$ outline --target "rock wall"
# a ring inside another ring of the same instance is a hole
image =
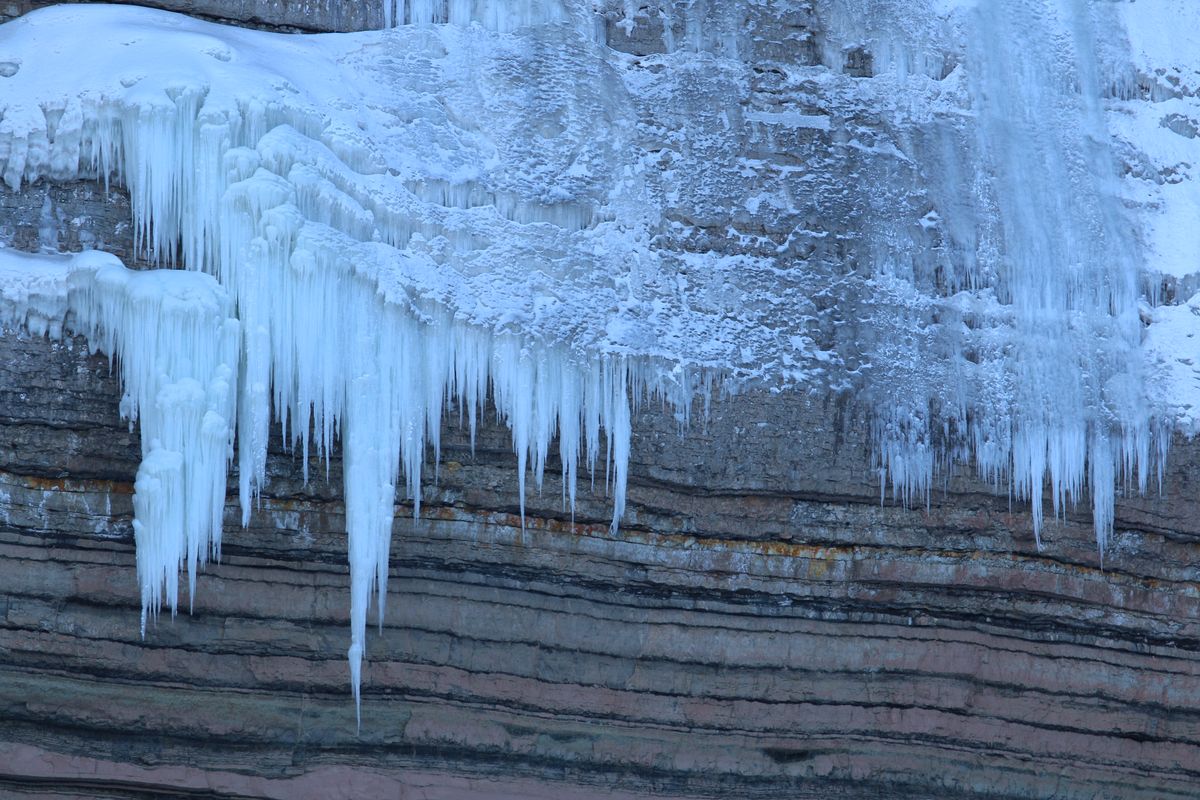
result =
[[[1121,503],[1117,541],[1101,569],[1086,516],[1051,527],[1038,553],[1025,515],[985,486],[954,480],[924,508],[906,509],[878,501],[858,426],[832,409],[767,394],[717,401],[708,422],[681,434],[674,419],[648,409],[637,418],[627,525],[610,535],[602,491],[584,497],[574,523],[561,512],[559,485],[530,498],[527,526],[521,530],[506,429],[485,428],[473,453],[457,424],[446,426],[439,483],[427,490],[420,521],[401,513],[395,527],[387,617],[369,640],[361,732],[356,730],[346,668],[348,583],[338,460],[304,487],[294,456],[273,449],[270,491],[244,531],[230,502],[223,561],[201,575],[193,614],[159,620],[141,640],[130,518],[138,440],[116,417],[118,390],[102,357],[88,357],[80,340],[56,343],[10,335],[0,339],[0,587],[0,793],[23,797],[141,797],[183,786],[197,797],[353,797],[370,791],[385,797],[594,797],[1191,798],[1200,767],[1200,607],[1194,569],[1200,516],[1190,486],[1200,448],[1177,446],[1163,498]],[[781,419],[801,435],[786,441],[771,433]]]
[[[141,638],[131,518],[139,439],[117,415],[120,393],[103,356],[89,356],[82,340],[53,343],[10,332],[0,338],[0,793],[11,797],[390,798],[780,797],[793,798],[1193,798],[1200,773],[1200,493],[1200,446],[1177,442],[1160,496],[1120,501],[1114,538],[1101,565],[1086,508],[1049,527],[1038,550],[1025,506],[965,475],[949,479],[925,507],[905,508],[881,499],[862,418],[854,408],[798,393],[715,398],[710,415],[682,432],[672,415],[647,407],[635,419],[628,510],[621,532],[611,534],[602,474],[570,519],[554,479],[529,499],[522,527],[508,430],[484,427],[475,448],[448,414],[437,484],[426,487],[419,521],[398,497],[387,617],[368,641],[361,730],[356,727],[346,664],[349,600],[339,458],[311,465],[314,479],[304,486],[296,456],[272,446],[269,490],[245,530],[233,497],[227,507],[224,558],[201,575],[192,614],[162,618]],[[40,185],[0,197],[0,240],[25,249],[98,245],[131,259],[128,200],[118,189]],[[365,27],[373,10],[358,4],[215,1],[158,5],[243,23],[307,30]],[[654,35],[621,45],[634,52],[653,48]],[[0,4],[11,15],[38,3]]]

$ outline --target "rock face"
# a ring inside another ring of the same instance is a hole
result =
[[[3,621],[0,631],[0,786],[13,797],[141,796],[182,786],[200,797],[497,797],[1177,797],[1193,796],[1200,756],[1200,610],[1194,570],[1199,518],[1190,485],[1200,451],[1180,444],[1161,499],[1126,501],[1118,509],[1118,538],[1101,570],[1087,517],[1052,526],[1040,554],[1028,534],[1030,520],[985,486],[954,480],[924,509],[881,504],[866,469],[862,429],[830,408],[764,394],[715,403],[709,421],[681,434],[674,419],[648,410],[637,419],[627,525],[611,536],[602,492],[585,496],[574,523],[563,515],[557,485],[532,498],[522,532],[506,429],[486,428],[472,454],[463,430],[447,425],[438,486],[427,489],[420,521],[398,514],[385,627],[369,639],[361,732],[356,730],[346,671],[348,580],[337,458],[324,477],[302,486],[295,457],[273,450],[270,491],[244,531],[230,502],[224,558],[201,577],[192,615],[160,619],[141,640],[130,516],[138,442],[117,417],[118,390],[105,363],[76,340],[59,344],[9,335],[0,340]],[[803,436],[784,441],[770,432],[783,419]]]
[[[0,341],[0,794],[16,797],[391,798],[777,797],[784,798],[1193,798],[1200,773],[1200,510],[1194,485],[1200,446],[1177,441],[1160,496],[1119,500],[1114,535],[1101,565],[1086,512],[1048,526],[1039,551],[1025,506],[966,476],[949,479],[924,507],[881,502],[864,420],[855,408],[798,393],[752,393],[714,400],[710,414],[684,431],[670,414],[647,407],[635,419],[627,513],[622,530],[612,534],[602,474],[570,518],[555,480],[528,498],[522,527],[509,431],[497,423],[483,429],[474,448],[448,413],[436,483],[426,487],[419,519],[398,499],[386,618],[368,640],[361,729],[357,728],[346,665],[349,600],[340,459],[311,464],[312,482],[303,485],[298,457],[272,445],[268,490],[245,530],[234,497],[227,506],[224,557],[201,576],[191,615],[161,618],[141,639],[130,502],[140,443],[117,413],[121,393],[103,356],[89,356],[81,339],[55,343],[9,332]],[[102,246],[133,263],[127,198],[117,189],[37,184],[18,194],[0,194],[0,240],[22,248]],[[365,4],[214,1],[158,5],[214,18],[290,30],[354,29],[376,24]],[[621,46],[648,53],[662,37],[641,27]],[[0,3],[0,13],[18,14],[39,3]],[[725,223],[696,226],[706,236]]]

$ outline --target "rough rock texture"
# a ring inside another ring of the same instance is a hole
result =
[[[162,619],[140,640],[130,515],[138,442],[116,416],[118,390],[102,357],[89,358],[81,342],[52,343],[10,335],[0,339],[0,587],[0,791],[19,796],[139,796],[181,785],[200,797],[328,797],[332,787],[367,787],[393,798],[423,786],[431,797],[548,796],[1191,798],[1200,772],[1200,607],[1194,569],[1200,533],[1189,479],[1200,465],[1200,447],[1177,447],[1163,499],[1130,500],[1119,507],[1119,536],[1102,572],[1086,517],[1053,527],[1038,554],[1024,514],[984,487],[956,480],[924,510],[881,505],[867,471],[861,430],[830,409],[772,395],[717,402],[707,426],[680,434],[673,418],[648,410],[637,418],[628,522],[618,536],[609,535],[601,493],[585,497],[572,528],[552,481],[530,504],[532,518],[521,533],[507,430],[489,427],[473,453],[457,425],[447,426],[439,485],[426,491],[421,521],[398,514],[386,626],[369,640],[362,732],[356,733],[346,669],[348,582],[337,459],[329,476],[302,487],[291,455],[272,453],[270,493],[245,531],[230,503],[224,559],[201,576],[193,615]],[[778,436],[779,426],[808,433],[793,440]]]
[[[47,251],[77,252],[89,248],[113,253],[132,268],[149,266],[133,249],[131,211],[128,193],[120,187],[88,182],[81,182],[64,185],[39,181],[16,193],[0,186],[0,245],[28,252]]]
[[[245,531],[233,497],[227,507],[224,559],[201,575],[193,615],[162,619],[141,639],[130,515],[139,440],[116,415],[120,392],[103,356],[89,356],[80,339],[57,343],[11,334],[0,337],[0,797],[360,798],[778,797],[783,798],[1194,798],[1200,774],[1200,491],[1200,446],[1177,442],[1160,497],[1125,499],[1102,569],[1086,512],[1049,527],[1039,553],[1025,507],[965,476],[948,481],[926,509],[881,503],[863,421],[855,410],[797,393],[716,399],[709,419],[681,432],[671,415],[648,407],[635,420],[628,510],[621,533],[610,534],[602,474],[570,520],[556,480],[528,499],[529,523],[521,530],[509,432],[487,426],[472,453],[464,430],[446,424],[438,484],[427,486],[419,522],[398,498],[387,618],[368,642],[361,731],[356,730],[346,664],[349,597],[339,459],[304,487],[295,456],[272,448],[269,491]],[[57,247],[98,245],[130,259],[127,197],[76,184],[0,195],[0,241],[30,250],[42,246],[47,191]],[[365,4],[210,1],[158,5],[227,20],[304,30],[365,27],[327,14],[377,13]],[[631,52],[650,52],[656,35],[625,42]],[[0,18],[40,3],[0,3]]]

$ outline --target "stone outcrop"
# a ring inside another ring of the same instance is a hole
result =
[[[1025,505],[967,475],[954,476],[916,508],[881,499],[862,415],[852,405],[797,393],[720,397],[686,429],[661,408],[645,407],[635,418],[627,517],[614,535],[602,473],[570,517],[552,464],[542,493],[530,493],[522,526],[509,431],[497,423],[483,428],[474,447],[448,412],[436,482],[426,486],[419,520],[398,496],[387,615],[368,640],[361,729],[357,729],[346,664],[349,598],[339,457],[313,463],[305,486],[297,456],[272,444],[269,489],[244,530],[234,496],[227,505],[223,560],[201,574],[191,615],[164,616],[141,637],[131,521],[139,439],[117,415],[120,393],[107,361],[76,338],[57,343],[13,333],[0,336],[0,796],[27,798],[587,798],[1174,798],[1194,797],[1200,774],[1200,492],[1200,445],[1177,441],[1160,495],[1119,501],[1115,534],[1101,564],[1086,508],[1047,528],[1038,549]],[[0,193],[0,241],[23,248],[102,246],[133,264],[127,197],[118,189],[37,184],[16,195]],[[217,19],[289,30],[354,29],[374,25],[367,4],[213,1],[153,4]],[[625,42],[631,52],[650,51],[658,36]],[[0,3],[0,19],[40,3]]]
[[[1119,505],[1117,538],[1101,568],[1086,515],[1051,526],[1038,553],[1024,511],[972,480],[953,480],[920,509],[879,502],[860,426],[831,408],[768,394],[717,400],[708,421],[681,433],[674,419],[650,409],[637,417],[627,523],[613,536],[602,491],[585,494],[573,523],[563,512],[556,482],[529,498],[522,531],[506,429],[486,427],[473,450],[457,424],[446,425],[438,484],[427,488],[419,521],[399,499],[387,617],[369,640],[361,731],[356,731],[346,666],[348,586],[338,458],[304,487],[294,456],[272,448],[270,491],[244,531],[230,502],[223,561],[201,575],[193,613],[160,619],[141,640],[130,517],[138,441],[117,418],[118,389],[103,357],[89,357],[80,340],[55,343],[11,335],[0,338],[1,489],[0,792],[31,797],[147,796],[181,786],[197,797],[364,796],[511,797],[1168,797],[1192,797],[1200,761],[1200,603],[1194,568],[1200,524],[1190,478],[1200,464],[1200,447],[1177,446],[1162,498],[1128,499]]]

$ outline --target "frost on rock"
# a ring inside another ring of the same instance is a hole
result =
[[[187,269],[138,277],[89,255],[69,275],[0,257],[0,322],[57,334],[66,301],[49,299],[67,280],[79,330],[120,361],[129,418],[140,420],[145,451],[137,482],[138,557],[146,614],[176,602],[176,565],[194,568],[218,548],[226,463],[235,440],[244,521],[264,483],[268,429],[274,420],[305,459],[342,442],[351,573],[351,677],[357,699],[371,597],[382,614],[398,485],[419,513],[426,450],[437,451],[443,409],[455,402],[473,433],[487,397],[511,429],[523,504],[528,474],[538,487],[556,438],[564,476],[564,508],[573,509],[579,466],[610,475],[615,527],[623,511],[634,402],[657,393],[686,420],[693,393],[711,380],[853,397],[871,418],[881,483],[907,502],[927,498],[936,476],[963,462],[1030,504],[1040,537],[1046,487],[1055,516],[1089,496],[1101,550],[1111,529],[1117,487],[1145,489],[1177,422],[1200,418],[1196,373],[1178,359],[1198,315],[1159,304],[1162,275],[1200,290],[1194,242],[1165,234],[1195,208],[1194,72],[1167,73],[1154,52],[1195,60],[1187,41],[1165,51],[1136,15],[1200,17],[1182,0],[1117,4],[1037,0],[765,0],[751,4],[559,0],[390,0],[383,31],[298,37],[233,29],[147,9],[87,4],[43,9],[0,27],[0,50],[21,68],[0,78],[0,176],[13,191],[37,179],[118,181],[130,190],[137,249],[159,264]],[[606,35],[640,36],[641,57],[609,48]],[[788,21],[779,42],[755,26],[766,19]],[[1148,99],[1137,94],[1152,73],[1161,77]]]

